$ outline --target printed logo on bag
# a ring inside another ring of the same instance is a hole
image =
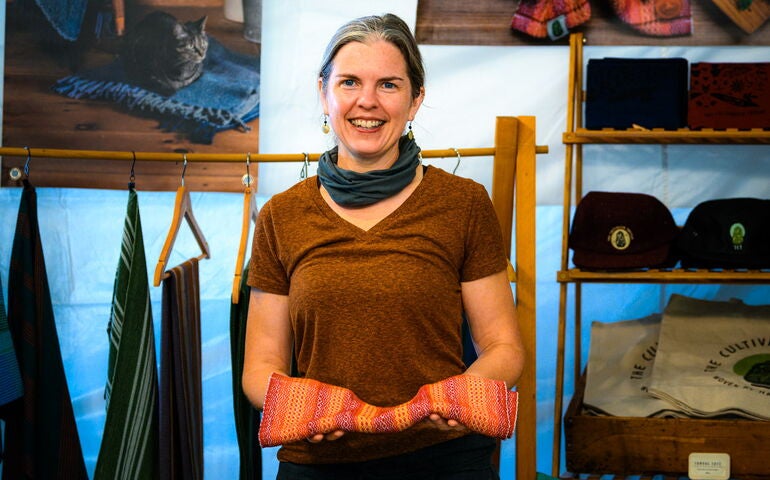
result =
[[[733,248],[735,250],[742,250],[746,231],[744,226],[740,223],[735,223],[730,226],[730,236],[732,240]]]
[[[770,337],[756,337],[723,346],[718,352],[718,360],[714,358],[709,360],[703,371],[707,373],[715,373],[713,379],[727,386],[741,388],[734,380],[718,375],[718,369],[724,366],[728,368],[736,375],[741,378],[753,387],[761,388],[763,390],[756,390],[745,384],[742,388],[762,395],[770,395],[770,353],[751,353],[751,349],[766,349],[770,342]],[[730,368],[731,356],[748,353],[750,354],[735,361]]]
[[[622,251],[628,248],[630,244],[634,237],[630,229],[624,226],[615,226],[610,232],[607,239],[614,249]]]
[[[770,354],[757,354],[742,359],[733,366],[733,370],[736,374],[740,375],[753,386],[770,389]]]

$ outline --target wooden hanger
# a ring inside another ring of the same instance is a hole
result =
[[[243,178],[243,182],[246,186],[244,190],[244,196],[242,222],[242,228],[238,252],[236,262],[235,272],[232,287],[232,304],[238,304],[240,295],[240,287],[249,237],[252,229],[251,222],[256,223],[258,212],[255,195],[251,188],[252,182],[252,178],[249,172],[250,158],[250,153],[247,153],[246,164],[246,174]]]
[[[170,228],[159,258],[154,275],[154,286],[159,286],[162,279],[167,277],[165,273],[168,260],[178,233],[183,221],[186,220],[191,229],[195,239],[202,250],[202,254],[197,257],[198,261],[204,258],[210,258],[210,252],[208,244],[194,216],[189,193],[184,184],[184,169],[182,175],[182,184],[177,190],[173,216]],[[187,160],[185,155],[184,162],[184,168],[186,169]]]
[[[232,303],[239,304],[240,287],[246,253],[248,246],[248,240],[252,229],[251,224],[252,220],[256,223],[258,212],[255,195],[248,186],[244,191],[244,205],[241,236],[238,253],[236,261],[236,266],[232,289]]]

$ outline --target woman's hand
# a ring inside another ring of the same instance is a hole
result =
[[[429,421],[430,421],[441,430],[446,431],[464,431],[468,429],[465,426],[456,420],[452,419],[445,419],[436,413],[432,413],[429,417]]]
[[[334,441],[342,437],[345,432],[341,430],[337,430],[328,434],[320,434],[320,433],[308,438],[307,441],[311,443],[319,443],[325,440],[328,441]]]

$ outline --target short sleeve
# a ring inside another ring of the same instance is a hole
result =
[[[282,295],[288,295],[289,289],[289,281],[286,268],[281,262],[278,247],[278,242],[274,226],[271,201],[268,201],[261,210],[258,216],[253,237],[252,249],[247,284],[266,292]]]
[[[465,256],[461,273],[461,281],[466,282],[479,279],[507,269],[507,261],[503,239],[499,221],[490,198],[483,186],[476,183],[474,186],[466,236]]]

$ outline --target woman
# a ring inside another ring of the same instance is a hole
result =
[[[411,134],[411,125],[424,99],[424,70],[416,41],[403,20],[391,14],[357,19],[340,28],[328,45],[317,83],[324,112],[324,132],[330,123],[338,144],[320,158],[318,174],[273,197],[261,211],[255,235],[249,281],[251,289],[243,383],[245,393],[257,408],[263,408],[269,377],[275,372],[287,375],[294,366],[298,375],[350,389],[362,400],[375,406],[394,406],[410,400],[421,386],[462,374],[501,380],[511,387],[521,373],[524,355],[506,268],[507,264],[499,224],[485,189],[476,183],[421,164],[418,148]],[[403,478],[480,479],[497,478],[490,461],[496,441],[472,432],[456,421],[435,415],[399,433],[370,434],[338,431],[282,446],[278,478]],[[467,317],[479,358],[467,367],[463,364],[461,330],[464,313]]]

